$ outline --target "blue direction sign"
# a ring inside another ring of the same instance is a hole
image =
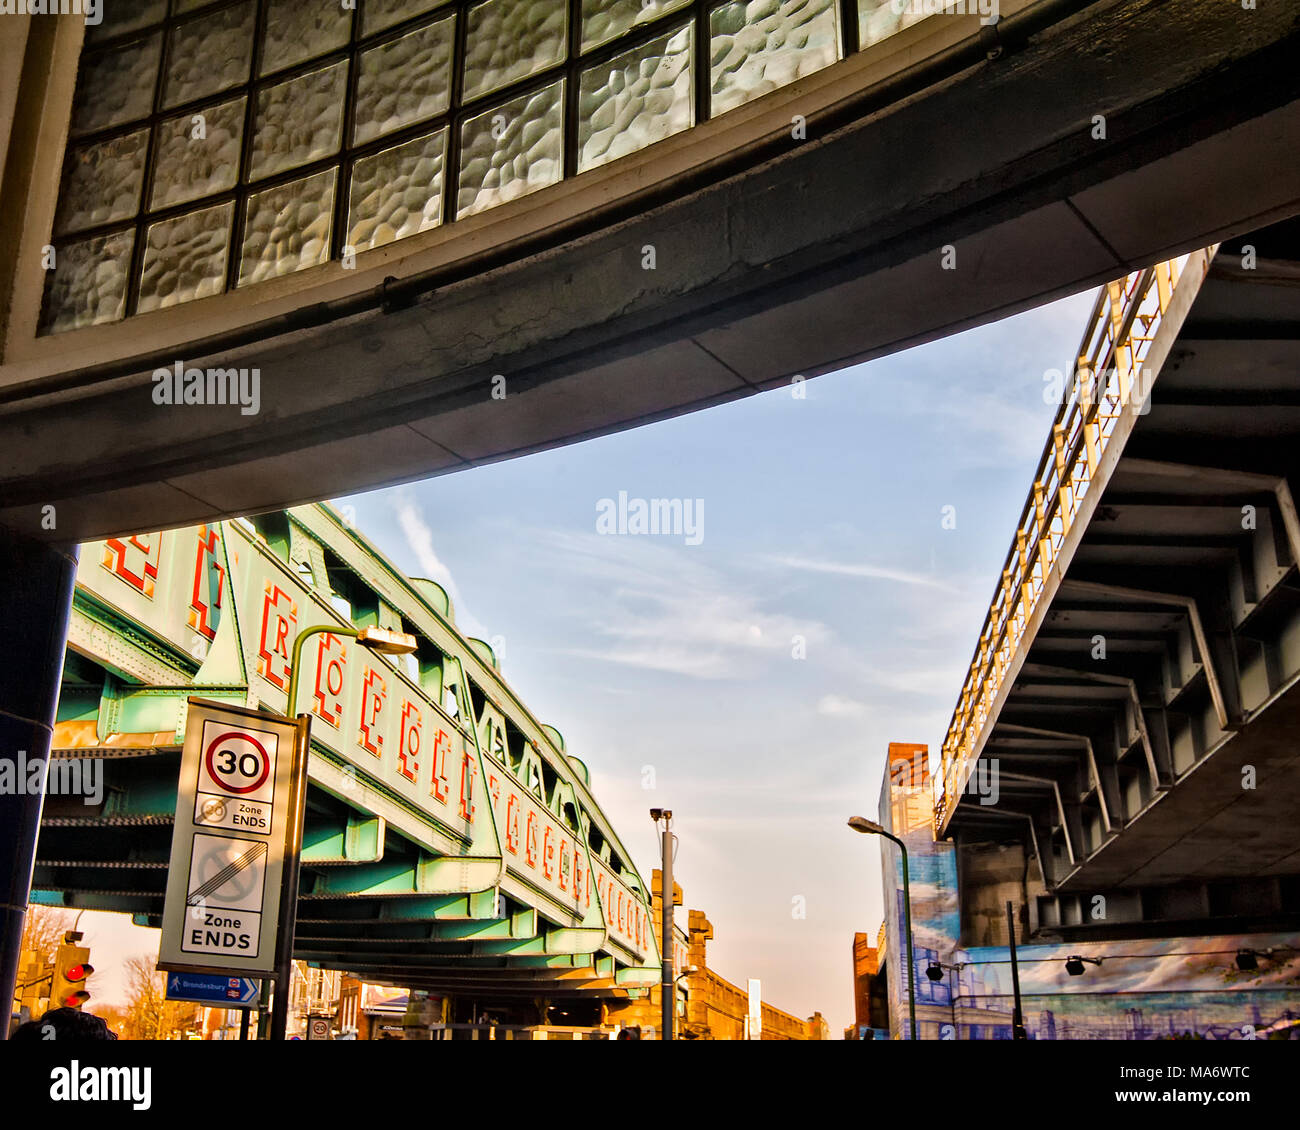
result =
[[[168,1000],[194,1002],[230,1008],[250,1008],[255,1006],[259,993],[258,982],[250,978],[179,972],[168,972],[166,996]]]

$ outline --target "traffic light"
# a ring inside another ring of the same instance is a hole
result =
[[[89,948],[74,944],[81,940],[82,934],[69,931],[64,936],[64,942],[57,948],[50,999],[50,1008],[66,1007],[80,1009],[90,995],[85,988],[85,981],[94,970],[89,963]]]
[[[26,1008],[29,1016],[38,1016],[44,1009],[40,1003],[48,1000],[54,968],[53,961],[31,950],[23,952],[16,990],[16,999],[20,1008]]]

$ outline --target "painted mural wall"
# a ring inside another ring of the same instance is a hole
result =
[[[1029,1039],[1300,1039],[1300,933],[1273,933],[1148,940],[1017,946],[1024,1023]],[[879,808],[879,822],[906,843],[909,861],[917,1023],[922,1039],[1011,1039],[1013,990],[1008,946],[966,947],[961,946],[956,851],[952,844],[934,841],[931,789],[924,746],[892,745]],[[901,852],[882,839],[886,919],[891,1035],[908,1039],[908,978],[903,936],[904,908]],[[1242,950],[1255,951],[1257,969],[1239,971],[1235,956]],[[1070,975],[1065,961],[1074,956],[1085,958],[1082,974]],[[944,977],[932,981],[925,969],[938,962]]]

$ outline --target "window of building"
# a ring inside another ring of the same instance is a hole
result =
[[[231,291],[357,254],[494,207],[646,147],[828,65],[855,49],[914,21],[888,0],[794,0],[765,4],[731,0],[287,0],[143,0],[104,6],[102,23],[89,28],[82,53],[54,227],[55,269],[48,271],[40,332],[54,333],[107,322]]]

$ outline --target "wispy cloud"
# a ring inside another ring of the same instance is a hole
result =
[[[392,502],[407,547],[415,558],[422,576],[440,585],[451,599],[458,628],[466,634],[486,638],[486,631],[481,623],[463,606],[459,590],[450,569],[438,555],[434,547],[433,531],[419,505],[403,492],[398,491],[394,496]]]
[[[817,706],[817,714],[832,717],[862,717],[866,712],[866,705],[860,702],[833,694],[827,694],[820,699]]]
[[[821,621],[803,619],[769,609],[762,594],[694,558],[690,549],[648,543],[643,539],[621,538],[557,531],[536,531],[535,540],[547,568],[584,579],[584,610],[591,632],[604,646],[563,649],[559,653],[702,679],[733,678],[752,673],[762,661],[790,657],[798,636],[805,645],[829,641],[831,632]]]
[[[934,575],[859,563],[846,563],[831,561],[822,561],[799,557],[769,555],[764,559],[776,565],[794,569],[866,579],[882,580],[916,586],[931,588],[946,592],[957,592],[953,586]]]

